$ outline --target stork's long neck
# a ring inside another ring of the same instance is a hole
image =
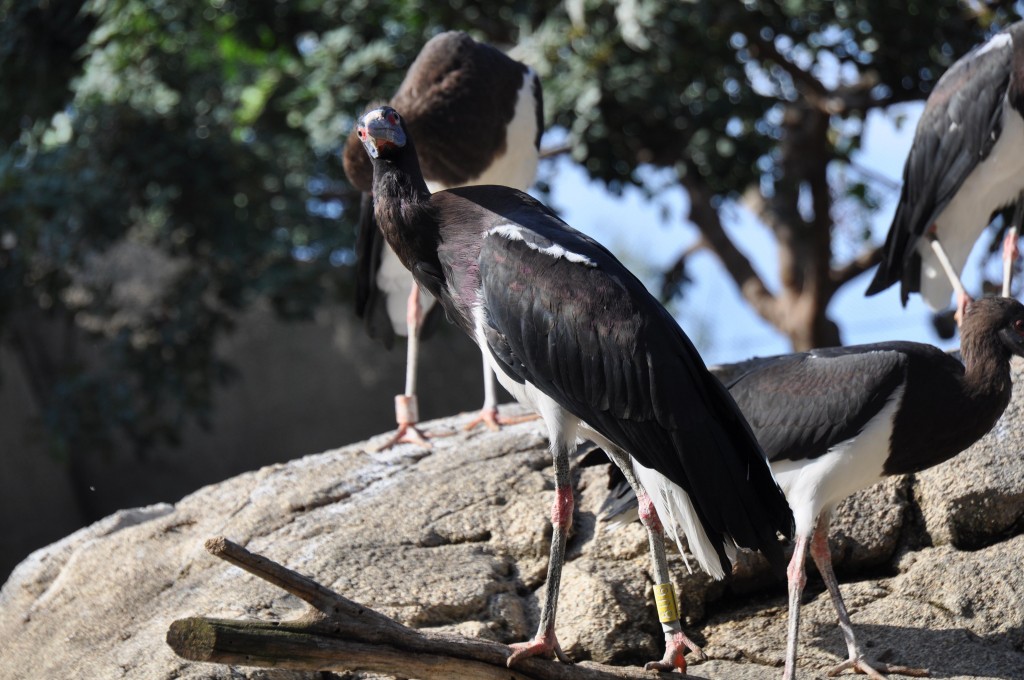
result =
[[[961,354],[965,367],[964,383],[967,396],[976,399],[993,399],[998,402],[1005,398],[1007,402],[1012,389],[1012,382],[1010,376],[1010,352],[1002,342],[996,332],[972,332],[976,330],[966,325],[962,330]]]
[[[415,150],[410,143],[394,157],[374,159],[373,197],[375,218],[388,243],[406,267],[412,270],[417,262],[436,260],[438,233],[437,219],[430,207],[430,194],[421,172]]]

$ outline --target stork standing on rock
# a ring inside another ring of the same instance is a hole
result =
[[[437,35],[425,44],[390,103],[404,112],[406,123],[419,140],[420,162],[429,191],[474,184],[501,184],[525,190],[534,182],[543,123],[542,89],[536,72],[490,45],[476,42],[463,32],[451,31]],[[356,311],[365,321],[368,332],[390,348],[396,335],[408,337],[405,393],[396,397],[397,433],[382,449],[401,441],[426,445],[425,435],[416,428],[419,417],[416,386],[419,344],[427,315],[436,310],[433,297],[422,291],[385,241],[373,218],[372,166],[353,130],[343,154],[345,171],[351,183],[363,193],[357,245],[357,278]],[[483,423],[492,429],[521,419],[499,417],[494,375],[484,359],[483,368],[485,395],[480,415],[468,427]]]
[[[1004,269],[1003,296],[1008,296],[1013,263],[1018,256],[1017,241],[1024,203],[1024,22],[1017,22],[958,60],[939,80],[926,102],[905,167],[900,200],[883,248],[883,259],[866,293],[873,296],[899,281],[901,302],[905,305],[911,293],[918,292],[935,312],[947,307],[951,292],[956,292],[958,324],[969,299],[959,277],[973,246],[990,221],[993,213],[1016,202],[1017,209],[1003,247]]]
[[[654,563],[656,600],[666,637],[665,656],[647,667],[666,670],[686,669],[685,650],[701,651],[682,631],[665,557],[664,530],[685,535],[698,564],[714,577],[723,577],[735,546],[760,550],[781,567],[785,560],[776,534],[790,535],[792,516],[759,446],[727,391],[709,374],[694,347],[669,314],[607,249],[562,222],[553,212],[527,194],[504,186],[474,186],[429,193],[407,128],[397,111],[387,106],[364,114],[356,130],[374,164],[373,194],[376,220],[389,244],[422,287],[438,300],[452,320],[476,341],[501,382],[515,397],[541,414],[548,432],[555,470],[555,497],[552,513],[553,532],[546,587],[537,634],[531,641],[514,645],[509,665],[526,656],[555,654],[565,660],[554,630],[563,554],[574,509],[568,458],[580,434],[597,441],[620,467],[640,498]]]
[[[805,564],[808,547],[833,601],[849,655],[847,660],[829,672],[829,676],[848,668],[884,680],[883,672],[923,676],[927,671],[870,662],[859,648],[834,573],[827,539],[831,513],[845,497],[890,475],[918,472],[947,460],[976,442],[993,427],[1009,403],[1012,387],[1009,362],[1013,355],[1024,356],[1024,306],[1010,298],[985,297],[968,305],[961,331],[963,364],[932,345],[908,342],[885,342],[820,350],[747,361],[725,382],[763,447],[792,508],[796,527],[795,545],[788,570],[789,592],[789,622],[784,679],[795,679],[800,600],[806,580]],[[624,516],[634,502],[622,484],[610,496],[601,514],[606,518]]]

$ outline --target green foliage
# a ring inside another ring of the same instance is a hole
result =
[[[873,79],[861,102],[831,118],[829,160],[844,161],[859,147],[867,110],[925,96],[943,69],[991,28],[1014,19],[1015,2],[962,3],[957,0],[786,0],[657,0],[541,2],[522,0],[408,0],[248,1],[93,0],[86,2],[0,1],[0,338],[23,348],[40,322],[104,340],[93,349],[54,353],[33,381],[57,450],[103,446],[119,433],[143,448],[156,441],[175,440],[186,417],[208,418],[215,386],[233,374],[215,347],[242,311],[263,300],[287,318],[307,317],[324,302],[348,294],[355,194],[345,182],[337,154],[357,114],[371,101],[389,98],[421,45],[440,30],[463,29],[505,48],[520,42],[517,55],[537,67],[544,82],[548,122],[568,130],[573,157],[614,190],[629,182],[643,186],[646,166],[670,167],[680,178],[696,173],[720,202],[758,185],[768,193],[784,178],[780,169],[786,108],[807,92],[766,50],[792,54],[801,68],[836,87]],[[108,260],[126,242],[157,255],[161,295],[144,303],[126,298]],[[842,190],[869,212],[877,199],[871,187],[855,177]]]
[[[946,67],[984,37],[989,24],[1005,25],[1017,16],[1011,9],[1016,3],[992,3],[981,21],[973,20],[960,0],[930,0],[895,4],[885,0],[686,2],[647,0],[619,3],[585,0],[575,21],[551,17],[531,38],[540,53],[551,121],[572,131],[574,156],[595,176],[612,183],[639,182],[636,169],[646,164],[676,168],[680,175],[696,171],[718,196],[734,197],[748,187],[775,179],[784,105],[798,100],[798,82],[776,63],[764,61],[765,46],[798,56],[797,66],[827,82],[853,84],[870,75],[877,85],[867,92],[862,106],[835,119],[834,156],[844,160],[860,146],[863,127],[858,123],[867,109],[925,97]]]
[[[31,330],[19,315],[41,309],[50,317],[74,319],[78,327],[104,339],[101,360],[85,361],[78,355],[51,357],[54,368],[33,381],[57,450],[106,443],[118,431],[142,448],[155,441],[175,438],[186,415],[208,416],[214,386],[232,374],[215,352],[215,341],[231,328],[236,314],[262,298],[286,317],[308,317],[330,292],[335,270],[330,261],[351,246],[352,232],[339,226],[340,196],[318,196],[309,188],[315,184],[321,194],[336,188],[343,174],[336,157],[313,154],[284,97],[296,89],[304,68],[296,38],[324,19],[293,3],[282,13],[279,3],[178,3],[113,1],[89,3],[68,24],[89,27],[74,46],[47,54],[44,63],[66,57],[50,77],[48,94],[32,98],[31,115],[0,109],[0,131],[5,131],[0,161],[0,331],[30,343]],[[117,282],[102,274],[103,253],[125,241],[147,247],[175,266],[158,299],[137,310],[116,294]],[[8,15],[2,48],[16,56],[3,62],[4,102],[16,102],[36,73],[24,66],[37,58],[16,52],[27,43],[12,21],[34,26],[47,3],[25,2]]]

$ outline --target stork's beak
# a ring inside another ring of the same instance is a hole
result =
[[[378,158],[382,150],[390,148],[400,148],[406,145],[406,136],[397,113],[388,106],[368,112],[362,116],[357,126],[357,133],[364,147],[371,158]]]

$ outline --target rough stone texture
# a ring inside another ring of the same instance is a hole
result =
[[[1024,399],[1014,399],[993,430],[969,450],[939,466],[918,474],[914,489],[928,533],[935,544],[948,544],[967,549],[989,544],[993,537],[1018,533],[1024,529],[1024,462],[1021,449],[1007,451],[1005,441],[1019,437],[1020,424],[1024,422]]]
[[[458,631],[508,642],[527,638],[534,630],[550,540],[549,509],[554,495],[549,457],[538,423],[525,423],[499,432],[461,433],[468,415],[428,424],[429,430],[457,429],[429,451],[406,445],[383,453],[369,453],[383,438],[271,466],[199,490],[176,503],[122,511],[29,556],[0,590],[0,678],[312,678],[316,675],[191,663],[175,657],[163,640],[172,620],[195,615],[278,620],[301,610],[297,599],[206,554],[203,541],[221,534],[409,625]],[[1022,470],[1020,420],[1024,396],[1018,395],[1007,416],[986,440],[957,459],[924,474],[892,479],[843,502],[833,527],[833,551],[856,629],[871,654],[891,653],[893,662],[928,666],[941,678],[1024,678],[1024,536],[1018,535]],[[564,649],[575,658],[634,665],[660,655],[662,641],[654,610],[645,535],[638,523],[613,531],[595,519],[609,483],[607,465],[576,468],[577,507],[564,575],[558,630]],[[712,660],[689,668],[695,677],[743,680],[780,676],[786,625],[785,587],[757,556],[742,558],[733,578],[723,583],[687,571],[679,554],[670,557],[690,635],[705,643]],[[803,614],[800,660],[802,677],[818,677],[845,656],[831,603],[812,569]]]

